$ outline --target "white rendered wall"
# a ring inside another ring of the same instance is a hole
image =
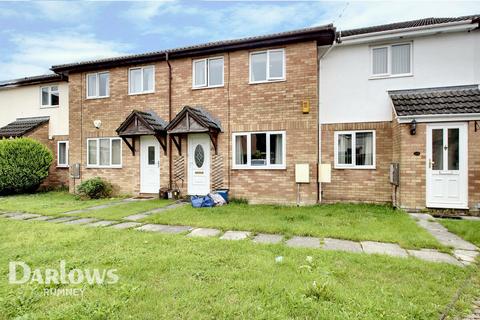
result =
[[[68,135],[69,131],[68,88],[68,82],[55,82],[46,84],[23,86],[12,88],[0,89],[0,128],[14,121],[18,118],[29,117],[50,116],[49,127],[49,133],[50,137],[57,135]],[[56,84],[59,89],[59,106],[50,108],[41,108],[41,101],[40,88],[46,86],[51,86]]]
[[[321,60],[320,79],[320,123],[326,123],[375,122],[392,120],[392,107],[387,91],[392,90],[461,85],[480,84],[480,31],[471,31],[421,37],[410,39],[403,39],[395,42],[402,42],[413,41],[413,76],[397,78],[370,79],[370,47],[386,43],[375,43],[351,45],[337,45]]]

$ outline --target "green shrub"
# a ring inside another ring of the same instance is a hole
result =
[[[113,188],[111,184],[99,177],[94,177],[96,178],[89,179],[82,182],[78,187],[79,196],[83,197],[93,199],[107,198],[111,196],[113,192]]]
[[[44,179],[48,176],[48,170],[53,160],[53,156],[51,152],[47,147],[32,139],[28,138],[19,138],[17,139],[4,139],[0,140],[0,194],[6,194],[27,192],[31,192],[36,190]]]

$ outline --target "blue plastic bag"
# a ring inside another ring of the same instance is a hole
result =
[[[203,197],[193,196],[191,196],[191,201],[192,207],[197,208],[198,208],[202,207],[203,201]]]
[[[213,207],[215,206],[215,202],[214,201],[211,197],[207,195],[207,196],[204,197],[204,201],[203,202],[202,207]]]

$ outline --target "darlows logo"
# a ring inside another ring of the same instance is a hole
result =
[[[116,273],[118,269],[105,269],[101,270],[96,268],[92,269],[74,269],[67,271],[65,260],[61,260],[58,269],[52,269],[48,268],[43,271],[37,268],[32,270],[29,265],[22,261],[11,261],[9,264],[9,284],[16,284],[34,283],[43,284],[76,284],[87,283],[91,285],[98,284],[113,284],[118,282],[119,277]]]

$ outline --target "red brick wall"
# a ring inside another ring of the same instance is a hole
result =
[[[224,87],[192,90],[192,59],[188,58],[171,61],[172,69],[172,104],[174,116],[186,105],[203,107],[222,122],[223,131],[218,138],[218,158],[216,162],[223,172],[223,186],[231,188],[231,196],[248,198],[253,202],[294,202],[296,198],[296,185],[294,179],[294,171],[295,163],[309,163],[311,167],[311,184],[301,186],[301,198],[306,203],[316,203],[316,180],[315,168],[317,153],[317,128],[316,123],[318,98],[317,89],[318,82],[317,71],[317,48],[315,42],[285,45],[286,65],[286,81],[252,85],[248,84],[249,78],[249,51],[243,50],[224,54]],[[155,67],[155,93],[128,96],[128,67],[110,68],[110,97],[103,99],[85,99],[85,73],[74,73],[69,76],[70,96],[70,163],[82,163],[81,178],[85,179],[96,176],[103,176],[118,186],[121,192],[134,194],[139,192],[139,153],[134,157],[123,143],[123,167],[119,169],[86,169],[86,139],[90,137],[107,137],[116,136],[115,130],[133,109],[146,110],[151,109],[168,122],[168,68],[166,62],[156,62]],[[287,141],[287,170],[231,170],[231,132],[265,130],[285,130]],[[162,151],[161,164],[161,187],[168,186],[168,158]],[[310,100],[311,110],[309,114],[301,114],[301,100]],[[185,139],[182,143],[185,167],[187,163],[187,144]],[[93,121],[97,119],[103,121],[100,130],[94,128]],[[179,158],[177,148],[173,147],[174,162]],[[184,180],[182,192],[186,191],[187,180]]]

